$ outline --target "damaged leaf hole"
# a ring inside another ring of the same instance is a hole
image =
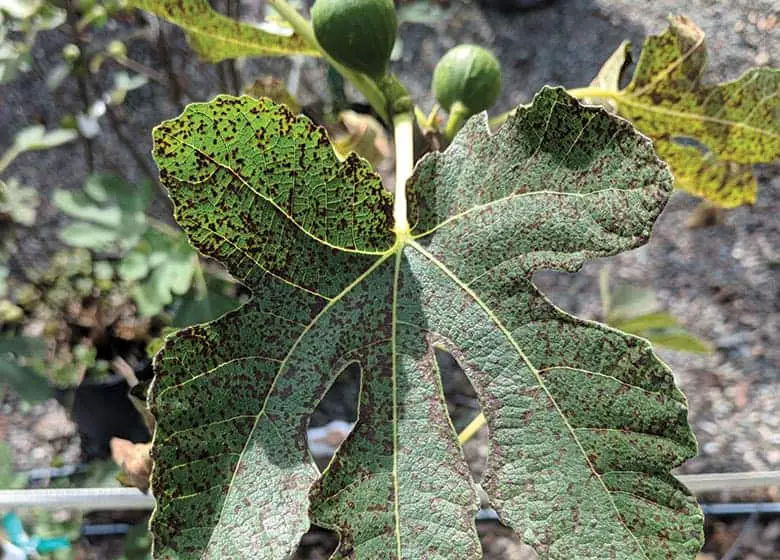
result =
[[[353,431],[358,415],[361,368],[358,363],[349,363],[338,375],[323,397],[310,417],[307,438],[309,449],[321,473],[326,469],[333,455]],[[435,347],[436,365],[450,420],[456,434],[460,433],[482,412],[476,392],[455,357],[443,348]],[[311,530],[302,537],[293,559],[307,558],[312,550],[332,554],[338,546],[339,538],[336,532],[312,524]],[[487,464],[486,425],[476,436],[463,444],[464,453],[473,481],[478,485]],[[479,519],[478,528],[486,532],[493,531],[492,527],[499,525],[519,543],[518,536],[489,516],[485,519]],[[482,508],[490,507],[483,492],[479,491]]]

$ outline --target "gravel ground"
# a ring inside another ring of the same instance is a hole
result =
[[[681,193],[676,194],[659,220],[652,241],[644,248],[586,265],[578,274],[540,273],[536,281],[555,303],[570,312],[594,319],[600,315],[597,280],[600,269],[608,264],[615,280],[655,288],[662,304],[690,330],[714,343],[717,351],[706,357],[658,351],[673,369],[690,402],[690,418],[700,443],[701,454],[681,468],[681,473],[780,469],[780,415],[777,408],[780,383],[780,308],[778,274],[780,259],[780,176],[776,166],[758,169],[760,188],[758,203],[727,212],[722,225],[690,230],[685,223],[699,201]],[[688,14],[708,35],[711,80],[734,79],[752,65],[780,65],[779,9],[776,1],[738,0],[633,1],[561,0],[546,8],[522,13],[499,13],[472,2],[452,1],[446,19],[433,25],[407,23],[402,26],[403,53],[393,67],[425,110],[434,104],[428,90],[431,72],[440,55],[459,42],[475,42],[492,48],[501,59],[506,83],[496,111],[527,101],[543,85],[585,86],[622,39],[631,39],[638,54],[644,35],[663,31],[667,14]],[[44,85],[46,72],[56,63],[66,35],[53,31],[35,48],[36,68],[16,83],[0,87],[0,151],[9,146],[14,132],[33,121],[55,127],[64,113],[79,111],[81,102],[73,90],[50,93]],[[21,156],[6,174],[38,188],[44,197],[39,226],[24,236],[21,252],[24,265],[39,266],[56,246],[54,229],[60,219],[48,201],[53,188],[80,186],[87,173],[80,142],[59,149]],[[27,409],[8,397],[0,408],[0,435],[13,446],[17,469],[48,466],[56,455],[70,462],[78,455],[78,439],[66,430],[55,434],[35,430],[44,418],[59,418],[57,403]],[[120,114],[126,134],[144,155],[150,150],[150,127],[177,114],[180,106],[167,96],[165,86],[153,84],[130,94]],[[198,100],[208,99],[220,89],[214,68],[195,61],[178,30],[169,29],[174,63],[186,80],[185,87]],[[121,172],[133,180],[144,177],[112,130],[106,129],[94,146],[96,169]],[[516,541],[501,531],[482,531],[490,558],[523,558]],[[300,95],[304,103],[312,102],[322,87],[324,72],[316,62],[306,61]],[[267,73],[287,76],[289,60],[245,62],[241,73],[247,79]],[[132,43],[129,56],[159,69],[154,50],[142,41]],[[336,407],[322,417],[351,417],[354,406]],[[168,203],[159,196],[153,211],[159,217],[168,217]],[[107,40],[127,29],[121,25],[95,39]],[[454,380],[451,394],[466,393],[468,388]],[[458,414],[466,415],[468,398]]]

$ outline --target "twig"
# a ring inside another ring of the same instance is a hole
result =
[[[171,99],[178,107],[181,112],[184,106],[183,95],[183,90],[175,71],[163,24],[160,24],[158,28],[157,43],[158,49],[162,62],[164,68],[168,78],[169,90]]]
[[[90,108],[90,102],[88,85],[83,74],[84,68],[83,51],[84,53],[84,43],[78,30],[78,17],[74,10],[73,4],[72,0],[67,0],[66,5],[67,17],[70,29],[71,40],[78,46],[81,54],[76,71],[77,84],[80,98],[82,102],[84,113],[88,115]],[[90,174],[94,172],[94,156],[92,139],[82,135],[84,149],[84,153],[87,169]]]
[[[169,83],[165,76],[143,64],[124,56],[122,57],[113,57],[113,60],[119,64],[135,72],[145,76],[154,81],[164,86],[168,86]]]
[[[157,176],[154,170],[151,166],[148,161],[133,142],[124,132],[114,109],[108,104],[106,104],[106,114],[111,125],[120,142],[129,152],[138,166],[151,182],[157,184]]]
[[[237,63],[235,59],[226,61],[229,74],[233,83],[233,93],[236,95],[240,95],[242,82],[239,70],[237,66]],[[227,0],[227,12],[228,16],[235,20],[240,20],[240,4],[238,0]]]
[[[221,93],[231,93],[231,89],[227,80],[227,75],[225,69],[225,61],[221,61],[215,65],[219,82]]]

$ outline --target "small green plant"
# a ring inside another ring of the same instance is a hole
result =
[[[648,340],[657,347],[693,353],[708,353],[713,350],[710,344],[681,327],[676,317],[663,310],[655,294],[651,289],[622,284],[611,288],[609,280],[609,271],[606,266],[601,272],[599,283],[600,287],[602,307],[602,320],[607,324],[625,332],[637,335]]]

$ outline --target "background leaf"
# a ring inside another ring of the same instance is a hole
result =
[[[614,254],[643,244],[671,191],[671,177],[646,138],[600,109],[582,107],[561,89],[544,88],[530,107],[522,107],[491,137],[484,113],[468,122],[445,153],[431,153],[420,162],[408,184],[412,236],[393,235],[390,198],[366,163],[353,155],[339,163],[322,130],[269,101],[221,96],[207,104],[196,104],[155,130],[154,155],[174,205],[176,218],[198,250],[218,260],[254,294],[250,302],[212,322],[182,330],[157,355],[149,402],[156,421],[152,486],[158,504],[152,522],[156,556],[287,558],[311,523],[335,529],[341,536],[337,558],[480,558],[475,522],[477,495],[444,403],[434,348],[452,352],[476,390],[490,429],[490,460],[483,484],[503,522],[517,529],[542,558],[657,558],[693,556],[702,543],[702,516],[692,496],[668,472],[697,450],[686,420],[686,404],[670,373],[645,340],[569,316],[552,305],[531,283],[531,274],[542,267],[576,271],[586,259]],[[306,448],[307,419],[338,374],[351,363],[361,367],[359,412],[355,428],[320,477]]]
[[[41,357],[45,351],[45,344],[42,339],[18,336],[2,336],[0,340],[0,385],[7,385],[25,401],[32,403],[42,402],[52,397],[52,390],[48,380],[33,369],[22,364],[19,360],[28,357]]]
[[[151,194],[151,186],[147,183],[131,184],[118,177],[101,174],[92,174],[87,180],[82,191],[55,190],[52,201],[63,213],[78,221],[63,228],[60,233],[60,238],[70,246],[94,249],[104,249],[112,245],[126,250],[137,244],[147,228],[147,219],[145,213]]]
[[[780,70],[768,68],[751,69],[737,80],[717,85],[706,85],[702,80],[706,65],[706,52],[703,32],[685,16],[670,17],[670,27],[662,35],[647,37],[631,83],[613,99],[619,114],[631,120],[638,129],[652,138],[659,154],[672,167],[677,187],[702,197],[725,208],[755,202],[757,185],[750,169],[751,164],[772,162],[780,157]]]
[[[12,221],[28,227],[34,224],[39,203],[39,198],[36,189],[29,187],[23,186],[17,178],[13,177],[6,182],[0,180],[0,218],[7,217]]]
[[[319,51],[307,45],[299,36],[288,33],[282,34],[239,22],[215,12],[205,0],[129,0],[128,5],[145,10],[170,21],[186,31],[190,44],[203,59],[210,62],[217,62],[226,59],[248,56],[282,56],[296,53],[317,56]]]
[[[56,129],[47,131],[43,125],[33,125],[22,130],[17,133],[14,139],[14,147],[19,152],[42,150],[53,148],[69,142],[77,138],[78,133],[70,129]]]
[[[600,284],[605,321],[615,328],[647,339],[656,346],[674,350],[696,353],[708,353],[712,351],[711,345],[706,341],[687,331],[679,325],[677,318],[663,310],[653,290],[624,284],[610,290],[608,272],[606,268],[601,273]]]

